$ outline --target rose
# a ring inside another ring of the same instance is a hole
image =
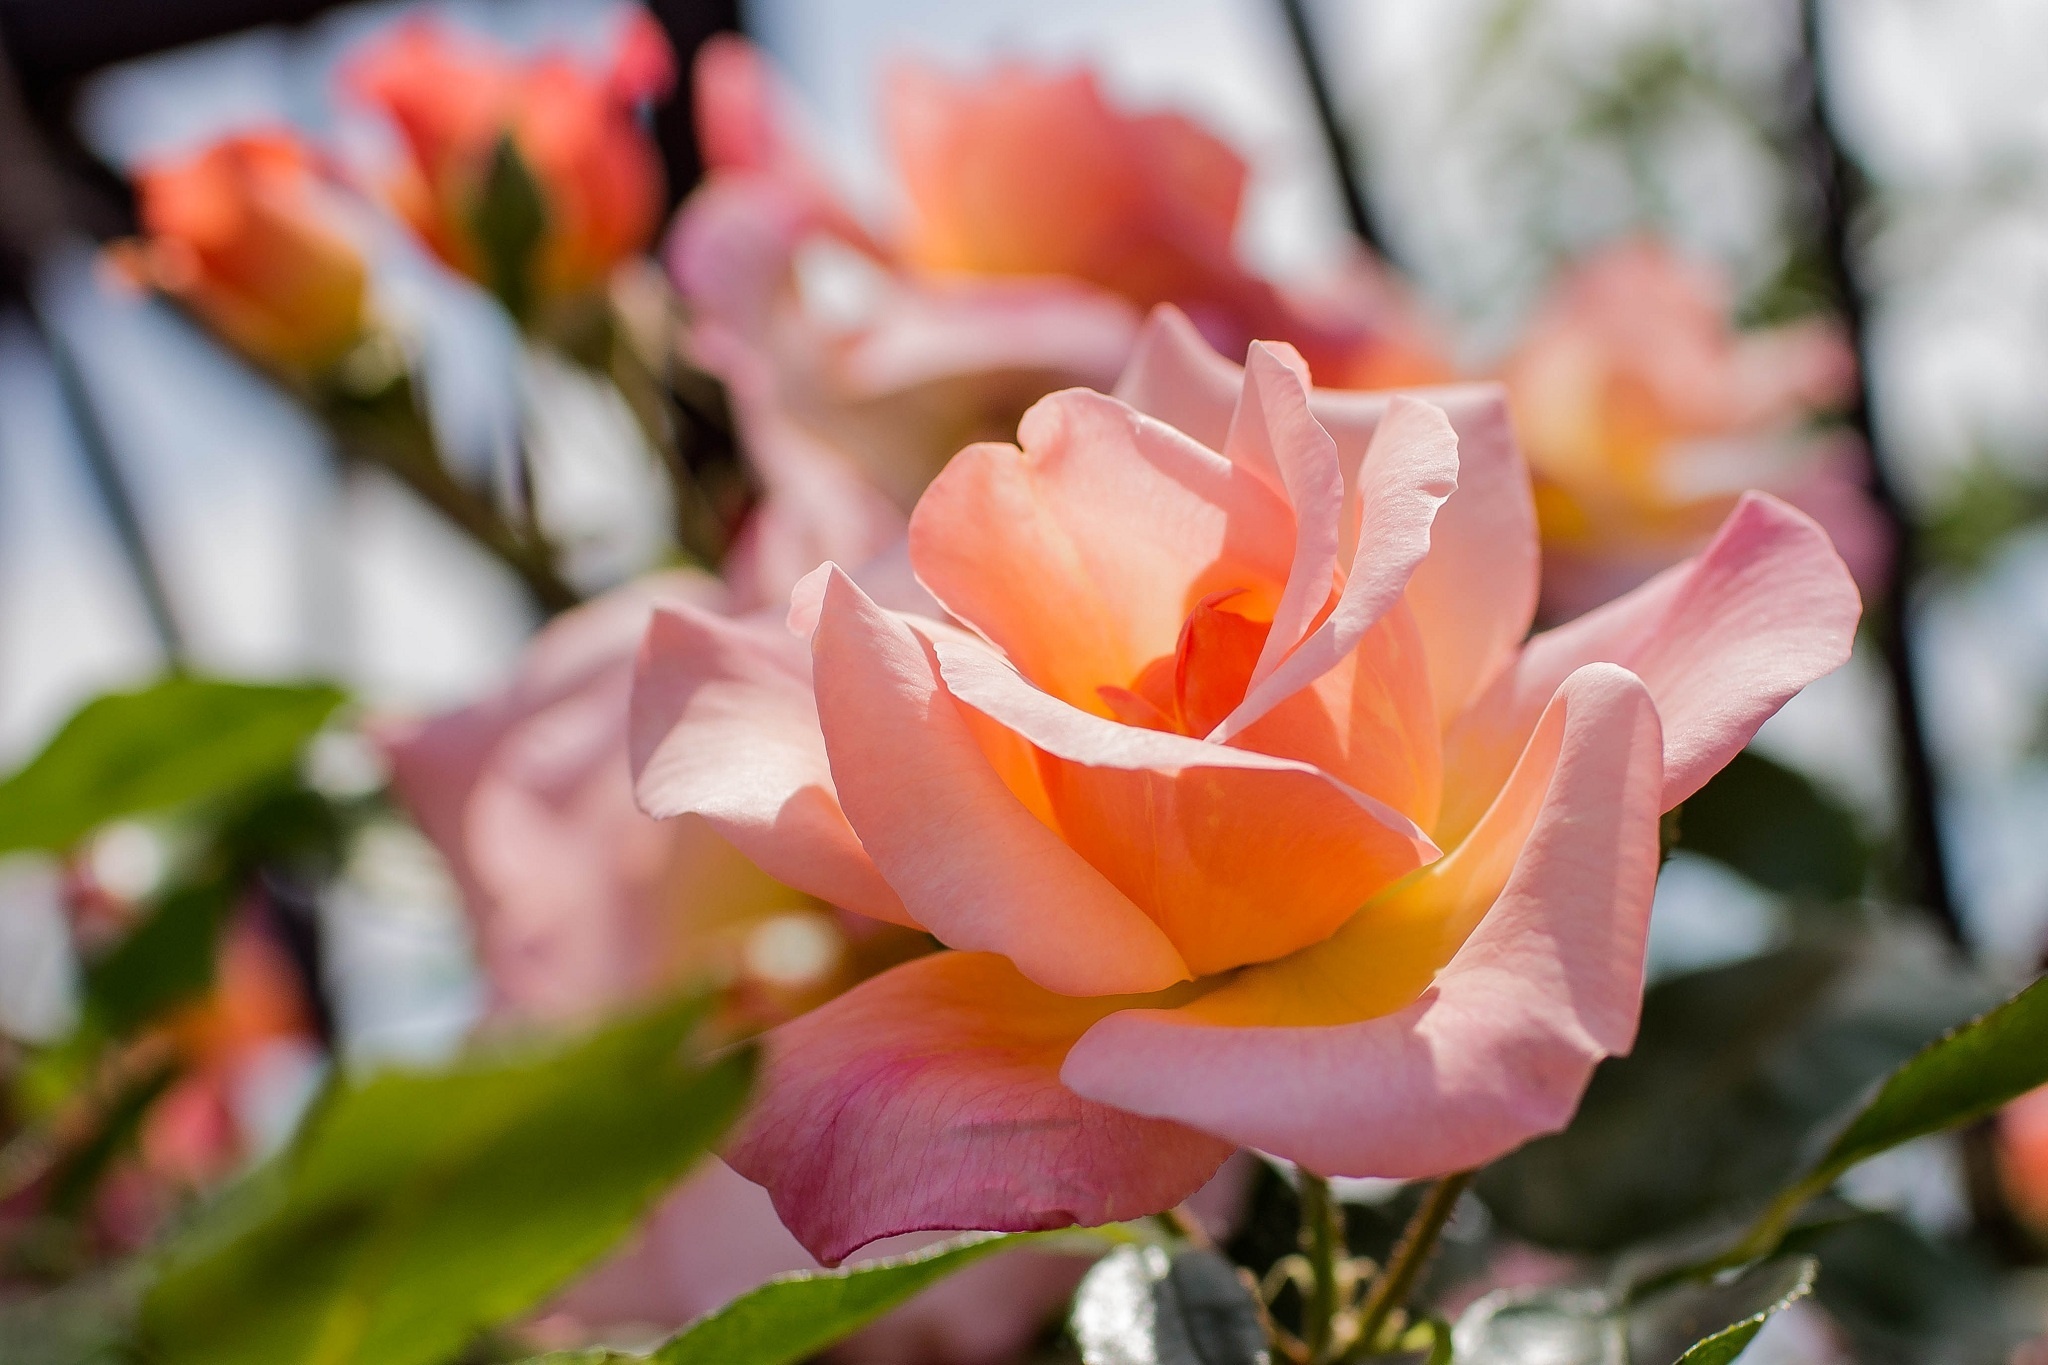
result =
[[[911,565],[954,622],[885,608],[830,564],[799,586],[785,632],[681,608],[655,614],[633,693],[632,746],[641,804],[655,816],[698,815],[781,880],[889,922],[921,925],[951,950],[898,966],[771,1033],[763,1093],[727,1159],[769,1188],[792,1231],[828,1261],[878,1236],[921,1228],[1031,1228],[1134,1217],[1184,1198],[1233,1146],[1255,1146],[1329,1174],[1421,1177],[1476,1165],[1567,1121],[1597,1060],[1631,1044],[1662,812],[1698,788],[1793,692],[1846,659],[1860,603],[1840,559],[1811,520],[1767,496],[1745,498],[1704,552],[1605,609],[1524,644],[1537,593],[1537,540],[1528,486],[1497,389],[1470,386],[1411,397],[1312,391],[1287,348],[1255,344],[1243,373],[1203,347],[1184,317],[1158,315],[1118,394],[1055,393],[1027,414],[1017,446],[970,447],[935,480],[911,519]]]
[[[728,1022],[743,1029],[786,1018],[920,946],[908,932],[850,916],[767,878],[702,820],[654,821],[635,808],[628,771],[625,722],[633,653],[652,609],[686,603],[715,614],[728,605],[725,590],[705,575],[679,572],[630,585],[556,619],[534,640],[509,686],[469,707],[417,724],[384,724],[396,791],[455,872],[477,940],[493,1024],[588,1019],[692,980],[722,981]],[[539,1326],[583,1339],[595,1328],[631,1323],[679,1326],[776,1274],[816,1265],[780,1223],[763,1192],[713,1160],[676,1185],[631,1244],[558,1298]],[[1011,1358],[1071,1291],[1082,1267],[1071,1258],[1027,1254],[996,1257],[958,1289],[922,1296],[841,1347],[841,1360],[955,1365]],[[863,576],[871,589],[889,598],[887,564]],[[1226,1206],[1240,1187],[1229,1183],[1209,1198]]]
[[[2010,1203],[2025,1224],[2038,1232],[2048,1232],[2048,1087],[2030,1092],[2007,1105],[1998,1118],[1999,1155],[2002,1180]]]
[[[112,260],[124,274],[177,300],[251,359],[289,371],[315,372],[335,362],[361,337],[366,321],[367,272],[362,256],[338,222],[316,155],[288,130],[261,130],[225,137],[186,159],[143,165],[134,178],[144,238],[116,245]]]
[[[393,209],[441,260],[462,274],[508,292],[514,310],[578,295],[602,285],[614,265],[649,243],[662,207],[662,178],[657,150],[635,115],[638,107],[673,84],[673,58],[658,24],[636,9],[625,22],[606,71],[593,74],[559,51],[521,59],[479,38],[461,36],[429,19],[402,21],[352,57],[343,67],[344,88],[389,118],[400,136],[404,154],[383,188]],[[494,279],[493,245],[484,239],[479,217],[501,143],[510,142],[540,195],[543,222],[534,256],[519,279]]]
[[[1888,557],[1889,532],[1862,484],[1866,461],[1852,439],[1801,430],[1811,415],[1845,403],[1854,383],[1856,361],[1838,327],[1816,320],[1738,334],[1730,324],[1727,284],[1716,273],[1681,258],[1659,240],[1637,239],[1606,249],[1568,270],[1541,306],[1503,368],[1519,435],[1533,467],[1545,553],[1545,615],[1562,618],[1599,604],[1704,545],[1747,487],[1766,488],[1810,513],[1827,529],[1861,583],[1875,583]]]
[[[1109,386],[1131,352],[1144,308],[1162,297],[1180,301],[1237,350],[1255,333],[1297,340],[1334,373],[1412,380],[1445,372],[1407,305],[1371,263],[1359,260],[1317,291],[1315,309],[1286,298],[1235,262],[1230,246],[1245,169],[1235,153],[1190,121],[1170,114],[1128,115],[1111,108],[1085,72],[1048,75],[1006,67],[982,82],[963,82],[905,66],[887,84],[888,126],[911,211],[900,233],[872,230],[844,205],[809,155],[789,100],[758,51],[739,37],[719,37],[699,51],[693,84],[707,181],[686,202],[667,247],[671,272],[691,311],[690,357],[726,382],[746,450],[761,478],[765,496],[727,570],[736,583],[777,598],[823,557],[859,562],[902,533],[901,516],[951,454],[976,439],[1006,438],[1029,403],[1060,386]]]

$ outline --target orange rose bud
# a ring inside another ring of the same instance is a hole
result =
[[[637,12],[627,23],[605,72],[592,72],[558,51],[523,60],[495,45],[425,20],[406,22],[379,38],[349,64],[343,77],[348,90],[389,117],[400,135],[404,156],[383,190],[393,209],[443,262],[492,289],[518,314],[533,304],[581,293],[601,285],[614,265],[650,242],[662,209],[662,176],[657,150],[636,116],[637,107],[674,84],[674,63],[664,35],[651,18]]]
[[[144,166],[135,177],[144,239],[118,245],[114,260],[129,276],[178,300],[249,357],[278,368],[313,371],[333,363],[361,336],[366,322],[367,271],[362,256],[322,203],[323,184],[315,153],[288,130],[262,130],[227,137],[187,160]]]

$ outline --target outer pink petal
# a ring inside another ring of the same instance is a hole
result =
[[[1283,501],[1258,478],[1166,426],[1098,392],[1071,390],[1045,397],[1026,414],[1019,432],[1022,449],[985,443],[962,451],[930,486],[911,517],[911,557],[920,578],[947,610],[997,643],[1033,681],[1076,705],[1101,710],[1097,687],[1129,684],[1150,661],[1174,652],[1186,614],[1208,592],[1245,587],[1269,589],[1276,598],[1293,554],[1292,519]]]
[[[1377,429],[1358,476],[1356,553],[1337,601],[1323,622],[1268,674],[1254,682],[1240,706],[1217,728],[1213,738],[1224,740],[1241,733],[1279,703],[1338,665],[1402,596],[1412,575],[1429,550],[1431,521],[1458,484],[1458,439],[1442,410],[1424,402],[1397,395]]]
[[[1536,610],[1540,549],[1528,470],[1514,436],[1503,388],[1490,382],[1414,390],[1412,395],[1442,407],[1457,436],[1458,486],[1431,523],[1429,550],[1409,580],[1408,598],[1424,638],[1440,722],[1447,727],[1481,689],[1505,666],[1528,632]],[[1359,469],[1394,396],[1319,389],[1312,398],[1312,410],[1337,443],[1345,470]]]
[[[1378,1013],[1370,940],[1361,943],[1353,969],[1323,981],[1320,996],[1290,977],[1292,959],[1259,970],[1272,978],[1243,992],[1272,1012],[1342,1017],[1348,996],[1361,1013],[1354,1021],[1264,1027],[1214,996],[1180,1009],[1141,1009],[1114,1014],[1090,1030],[1069,1053],[1061,1076],[1076,1092],[1135,1112],[1179,1121],[1291,1159],[1323,1173],[1416,1178],[1472,1167],[1568,1122],[1596,1062],[1631,1045],[1639,1010],[1645,937],[1658,860],[1657,815],[1662,778],[1657,714],[1642,684],[1620,668],[1594,666],[1573,677],[1536,735],[1508,800],[1517,805],[1541,789],[1536,816],[1497,900],[1420,997],[1392,1013]],[[1477,849],[1482,864],[1515,847]],[[1483,891],[1482,869],[1468,869],[1473,892]]]
[[[628,745],[641,808],[659,819],[691,812],[701,816],[772,877],[839,906],[892,922],[916,927],[849,827],[834,790],[802,642],[774,622],[728,620],[688,608],[656,614],[641,648],[634,675]]]
[[[1307,763],[1122,724],[1083,712],[1033,687],[986,648],[942,639],[934,645],[944,683],[952,695],[1042,751],[1040,771],[1062,839],[1156,921],[1197,976],[1279,956],[1323,938],[1372,893],[1438,855],[1436,848],[1409,818]]]
[[[1128,1000],[1074,1000],[1040,990],[996,954],[948,952],[898,966],[769,1034],[767,1069],[759,1098],[727,1153],[735,1169],[769,1187],[785,1224],[818,1258],[831,1264],[878,1237],[926,1229],[1032,1230],[1121,1220],[1170,1207],[1198,1189],[1231,1153],[1230,1145],[1173,1123],[1143,1118],[1080,1098],[1060,1084],[1057,1072],[1070,1044],[1092,1023]]]
[[[1861,607],[1855,584],[1825,534],[1811,519],[1766,494],[1746,493],[1705,551],[1583,618],[1539,635],[1447,736],[1445,809],[1438,837],[1455,840],[1491,798],[1545,704],[1563,678],[1583,664],[1603,659],[1636,671],[1650,689],[1663,721],[1666,750],[1665,808],[1679,804],[1729,761],[1790,696],[1847,661]]]
[[[867,851],[917,919],[948,946],[1004,953],[1031,981],[1068,995],[1091,995],[1156,990],[1188,977],[1186,965],[1158,926],[1033,815],[1004,784],[941,683],[927,645],[903,620],[881,610],[835,567],[829,569],[812,643],[818,712],[840,798]]]

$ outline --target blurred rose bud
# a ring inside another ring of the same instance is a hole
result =
[[[1998,1119],[2001,1170],[2008,1200],[2019,1219],[2038,1234],[2048,1238],[2048,1086],[2025,1095],[2008,1105]]]
[[[662,207],[662,174],[656,148],[638,118],[638,108],[673,84],[673,58],[654,20],[636,10],[623,28],[605,70],[591,70],[557,50],[522,59],[488,41],[423,19],[404,22],[371,42],[344,67],[344,88],[388,117],[398,133],[403,154],[382,188],[392,208],[441,260],[489,288],[523,319],[537,306],[600,287],[613,266],[649,243]]]
[[[367,271],[362,256],[338,223],[315,153],[289,130],[263,130],[228,136],[188,159],[144,165],[134,177],[144,238],[117,245],[112,259],[128,277],[178,300],[245,354],[263,363],[290,371],[315,372],[335,362],[361,336],[366,324]]]

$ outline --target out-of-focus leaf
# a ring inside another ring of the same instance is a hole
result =
[[[1766,889],[1790,896],[1827,901],[1847,900],[1863,892],[1871,853],[1852,813],[1805,776],[1753,752],[1744,751],[1686,802],[1679,813],[1679,848],[1719,861]]]
[[[1070,1325],[1085,1365],[1265,1365],[1270,1356],[1257,1300],[1230,1262],[1214,1251],[1190,1248],[1175,1253],[1155,1244],[1119,1247],[1094,1265],[1077,1290]]]
[[[1564,1133],[1532,1143],[1483,1171],[1476,1188],[1508,1232],[1543,1245],[1598,1254],[1675,1233],[1731,1207],[1756,1206],[1798,1171],[1815,1129],[1924,1042],[1995,998],[1982,983],[1948,964],[1942,946],[1915,932],[1888,930],[1805,941],[1754,959],[1669,979],[1650,990],[1635,1050],[1600,1067],[1574,1122]]]
[[[140,1266],[131,1263],[92,1278],[79,1280],[46,1294],[0,1301],[0,1365],[129,1365],[133,1358],[126,1352],[127,1335],[145,1277]]]
[[[487,284],[514,316],[523,319],[530,309],[534,258],[548,227],[548,206],[544,190],[509,133],[500,138],[471,216],[471,226],[482,254]]]
[[[2003,1004],[1937,1039],[1892,1073],[1834,1141],[1804,1181],[1815,1189],[1824,1188],[1849,1168],[1894,1146],[1980,1118],[2048,1081],[2048,977],[2041,977]]]
[[[792,1365],[839,1341],[941,1279],[992,1254],[1051,1239],[1073,1242],[1072,1232],[1013,1234],[971,1233],[903,1256],[837,1269],[794,1273],[774,1279],[693,1323],[647,1356],[600,1350],[557,1352],[536,1358],[527,1365],[614,1365],[650,1361],[665,1365]]]
[[[2007,1303],[1996,1268],[1963,1249],[1933,1241],[1896,1216],[1864,1213],[1797,1230],[1786,1238],[1787,1250],[1815,1255],[1823,1266],[1815,1298],[1852,1345],[1856,1359],[1868,1365],[1974,1365],[2005,1360],[2027,1330]]]
[[[1981,454],[1964,468],[1922,528],[1921,541],[1931,562],[1959,574],[1973,574],[1983,569],[2013,534],[2048,517],[2048,487],[2035,480],[2022,479],[1992,457]]]
[[[85,1000],[91,1021],[115,1036],[124,1035],[171,1007],[202,995],[213,982],[217,939],[231,902],[231,888],[218,882],[177,888],[165,896],[152,912],[88,967],[85,976]]]
[[[1623,1309],[1606,1291],[1585,1289],[1509,1289],[1484,1296],[1466,1311],[1452,1333],[1458,1365],[1726,1365],[1737,1358],[1772,1315],[1811,1292],[1818,1264],[1810,1257],[1790,1256],[1761,1264],[1722,1282],[1678,1286]]]
[[[710,1064],[692,1059],[686,1042],[706,1011],[691,1000],[618,1024],[570,1045],[479,1057],[446,1071],[393,1070],[339,1085],[324,1097],[287,1154],[172,1245],[142,1310],[145,1354],[160,1365],[423,1365],[448,1358],[476,1332],[521,1314],[608,1248],[724,1128],[738,1110],[754,1066],[751,1051],[737,1050]]]
[[[1454,1359],[1461,1365],[1628,1365],[1624,1325],[1604,1293],[1590,1290],[1510,1289],[1487,1294],[1466,1310],[1453,1329]]]
[[[172,676],[141,691],[100,696],[77,712],[38,756],[0,785],[0,852],[29,848],[64,850],[107,821],[219,796],[289,767],[299,749],[344,699],[341,691],[324,685],[287,686],[250,684]]]
[[[1812,1292],[1819,1264],[1809,1256],[1788,1256],[1753,1266],[1727,1281],[1679,1286],[1632,1307],[1628,1315],[1627,1336],[1630,1365],[1726,1365],[1740,1356],[1771,1316]]]

